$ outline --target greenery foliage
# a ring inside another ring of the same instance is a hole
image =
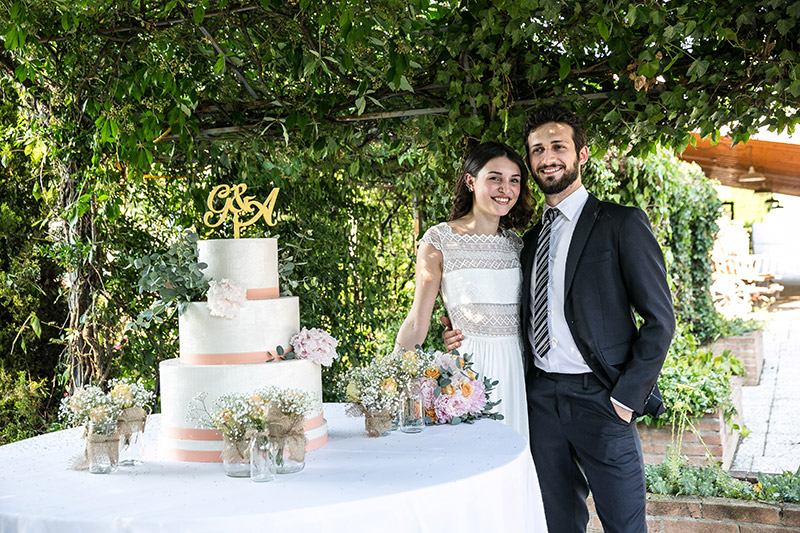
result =
[[[657,494],[696,495],[703,497],[721,497],[769,502],[800,503],[800,473],[785,472],[778,475],[758,474],[756,484],[733,478],[718,465],[712,465],[697,467],[682,462],[674,466],[667,460],[657,465],[646,465],[645,473],[648,492]]]
[[[204,278],[202,270],[209,265],[198,262],[197,240],[199,236],[188,229],[178,241],[170,245],[165,253],[154,253],[134,258],[133,265],[140,273],[138,288],[140,294],[150,291],[159,295],[160,299],[155,301],[151,307],[141,312],[134,323],[130,323],[130,328],[135,331],[141,328],[148,329],[151,322],[163,322],[162,313],[176,309],[180,315],[192,301],[201,300],[208,288],[208,281]]]
[[[50,341],[59,337],[59,327],[66,313],[66,303],[62,295],[62,272],[44,249],[48,240],[47,218],[50,212],[36,191],[40,176],[35,170],[44,164],[43,144],[27,129],[14,104],[14,93],[7,80],[0,77],[0,193],[0,311],[0,365],[11,371],[20,370],[30,374],[33,379],[51,377],[63,346]]]
[[[3,363],[43,377],[58,374],[58,387],[71,388],[124,373],[157,385],[157,362],[176,355],[176,316],[167,314],[144,332],[128,328],[161,298],[146,282],[141,293],[132,260],[170,249],[187,227],[203,238],[233,236],[229,225],[212,232],[201,225],[207,191],[221,183],[247,183],[248,193],[263,199],[274,187],[281,188],[276,212],[285,279],[301,300],[301,323],[330,331],[340,342],[341,357],[324,374],[326,400],[336,400],[337,376],[389,348],[412,296],[415,240],[425,228],[446,218],[452,184],[465,147],[481,140],[503,140],[519,149],[526,108],[540,102],[561,102],[586,117],[593,154],[590,190],[599,196],[645,208],[664,249],[679,318],[699,340],[711,338],[719,326],[707,296],[708,254],[717,206],[709,183],[655,144],[679,150],[691,142],[690,130],[718,139],[721,126],[730,126],[734,141],[745,141],[757,127],[793,128],[798,120],[798,4],[765,0],[641,2],[637,1],[564,3],[556,0],[398,1],[310,0],[238,2],[223,0],[148,2],[0,0],[0,71],[3,75],[0,217],[4,226],[0,273],[0,347],[14,347]],[[178,272],[167,265],[152,280]]]
[[[666,411],[662,417],[655,418],[650,415],[641,418],[646,424],[659,426],[669,424],[676,425],[676,421],[682,416],[687,417],[690,421],[721,408],[725,420],[732,424],[732,416],[737,412],[731,398],[730,377],[744,375],[745,371],[744,365],[728,349],[719,355],[715,355],[708,349],[701,348],[692,334],[687,331],[685,325],[679,324],[658,381]]]
[[[716,222],[721,204],[717,198],[712,182],[705,177],[698,166],[682,161],[664,149],[657,149],[645,157],[631,157],[623,160],[619,167],[618,186],[608,192],[608,198],[619,203],[638,206],[648,212],[656,237],[662,246],[669,275],[677,321],[688,325],[689,331],[703,343],[713,340],[722,318],[714,308],[710,292],[712,265],[710,255],[718,228]]]
[[[721,320],[716,329],[717,334],[721,337],[725,337],[740,336],[763,327],[763,324],[760,320],[752,319],[735,318],[731,320]]]
[[[33,380],[23,371],[12,375],[0,366],[0,445],[35,436],[45,432],[55,417],[51,411],[55,406],[51,405],[51,390],[48,379]]]

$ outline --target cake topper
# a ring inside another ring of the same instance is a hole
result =
[[[274,207],[280,188],[274,188],[263,203],[256,201],[254,196],[243,196],[248,186],[242,183],[233,186],[227,185],[217,185],[210,193],[207,200],[208,209],[203,218],[204,224],[212,228],[220,226],[232,213],[235,239],[240,238],[240,230],[255,223],[262,216],[268,226],[276,226],[273,216]],[[242,222],[239,217],[243,213],[251,213],[255,211],[254,217]],[[224,205],[220,208],[215,208],[216,199],[224,199]],[[209,222],[214,215],[220,215],[214,223]]]

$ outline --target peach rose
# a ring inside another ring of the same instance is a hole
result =
[[[108,416],[108,408],[105,406],[97,406],[99,407],[92,408],[89,412],[89,418],[91,421],[96,423],[101,421]]]
[[[352,381],[348,383],[345,393],[348,400],[355,403],[359,401],[360,397],[360,390],[357,384]]]
[[[394,394],[397,390],[397,383],[391,378],[387,378],[382,381],[381,385],[381,389],[384,394]]]
[[[438,379],[440,376],[440,372],[438,368],[436,367],[430,367],[425,369],[424,373],[424,377],[432,379]]]
[[[436,418],[435,409],[433,408],[428,408],[425,413],[427,417],[431,419],[434,423],[436,422]]]
[[[454,395],[455,391],[454,387],[450,384],[449,384],[444,387],[443,387],[441,393],[450,396]]]
[[[473,388],[472,386],[469,382],[465,382],[460,385],[461,392],[463,397],[465,398],[469,398],[473,392]]]

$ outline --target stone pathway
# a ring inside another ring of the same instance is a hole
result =
[[[797,472],[800,467],[800,294],[781,298],[768,312],[758,318],[765,320],[764,343],[764,361],[760,384],[756,386],[743,387],[742,398],[744,424],[751,432],[747,438],[741,439],[730,470],[734,475],[752,477],[758,472],[776,474],[786,471]]]

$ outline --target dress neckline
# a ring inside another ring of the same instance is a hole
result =
[[[503,228],[498,228],[501,233],[492,235],[480,234],[472,235],[474,234],[462,234],[455,231],[453,227],[447,222],[441,223],[447,228],[450,234],[463,238],[474,240],[484,240],[507,239],[507,230]]]

